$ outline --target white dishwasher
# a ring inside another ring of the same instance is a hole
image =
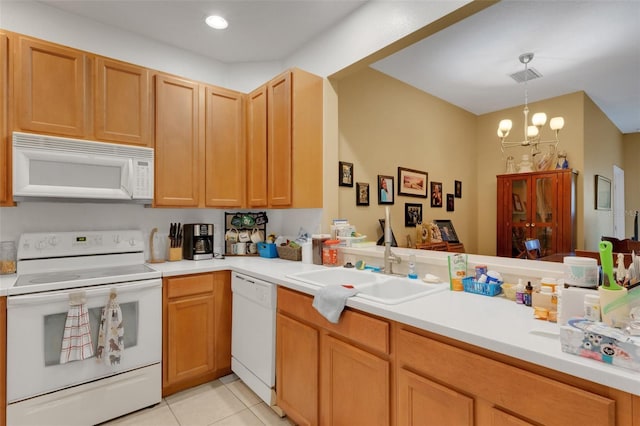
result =
[[[232,278],[233,303],[232,308],[232,371],[266,403],[270,406],[275,404],[275,393],[272,392],[275,385],[275,334],[276,312],[276,285],[253,277],[234,272]]]

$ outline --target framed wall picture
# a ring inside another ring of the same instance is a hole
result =
[[[378,175],[378,204],[394,204],[394,176]]]
[[[401,167],[398,167],[398,195],[402,195],[427,198],[427,187],[428,173],[416,170],[409,169]]]
[[[455,188],[454,192],[455,198],[462,198],[462,182],[457,180],[454,181]]]
[[[454,194],[446,194],[446,201],[447,199],[446,207],[446,211],[454,211]]]
[[[512,193],[513,210],[517,212],[523,212],[524,210],[524,206],[522,203],[519,195],[514,193],[513,195]]]
[[[611,210],[611,180],[601,175],[595,175],[595,208],[598,210]]]
[[[433,182],[432,180],[431,185],[431,207],[442,207],[442,183],[440,182]]]
[[[339,164],[339,186],[353,187],[353,164],[351,163],[340,161]]]
[[[422,222],[422,204],[405,203],[405,227],[415,227],[417,224]]]
[[[442,237],[442,240],[447,242],[454,243],[459,243],[459,240],[454,228],[451,220],[434,220],[434,222],[439,229]]]
[[[361,206],[367,206],[371,203],[369,202],[370,196],[369,183],[356,182],[356,205]]]

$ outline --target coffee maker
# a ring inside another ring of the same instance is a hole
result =
[[[196,224],[185,224],[183,227],[184,234],[183,245],[183,258],[191,260],[200,260],[213,258],[213,246],[214,224],[206,224],[198,223]]]

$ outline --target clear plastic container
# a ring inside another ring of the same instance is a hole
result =
[[[326,240],[323,245],[322,258],[322,264],[326,266],[338,266],[338,248],[340,244],[340,240]]]
[[[15,243],[12,241],[4,241],[0,243],[0,274],[11,274],[16,272],[17,253]]]

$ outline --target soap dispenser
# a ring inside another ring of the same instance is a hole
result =
[[[409,259],[408,270],[408,278],[413,279],[417,279],[417,275],[415,267],[416,260],[415,255],[410,255]]]

